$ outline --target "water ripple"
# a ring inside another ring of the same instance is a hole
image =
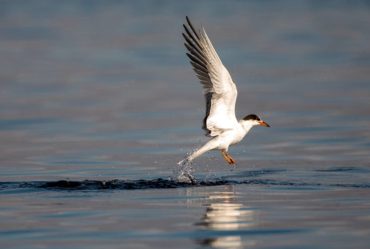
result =
[[[202,180],[193,182],[180,182],[170,179],[156,178],[158,179],[146,180],[141,179],[137,180],[116,180],[104,181],[94,180],[72,181],[67,180],[51,181],[40,181],[18,182],[0,182],[0,191],[20,189],[33,189],[56,190],[64,190],[68,191],[81,190],[126,190],[149,189],[163,189],[178,188],[201,187],[228,185],[259,185],[293,187],[313,187],[358,188],[366,189],[370,188],[370,184],[341,184],[339,183],[335,184],[315,183],[305,182],[283,181],[268,179],[252,179],[237,181],[239,180],[212,179],[205,181]]]

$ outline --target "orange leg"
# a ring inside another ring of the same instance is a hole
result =
[[[224,159],[228,164],[232,166],[232,165],[236,164],[236,162],[226,150],[221,150],[221,153]]]

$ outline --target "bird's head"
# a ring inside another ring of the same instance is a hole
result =
[[[258,125],[268,127],[270,127],[270,125],[261,119],[255,114],[250,114],[246,116],[242,119],[243,126],[244,125],[246,127],[250,127]]]

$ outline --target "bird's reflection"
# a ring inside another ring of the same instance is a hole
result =
[[[201,220],[197,225],[205,229],[210,231],[210,236],[197,241],[201,245],[217,248],[234,249],[245,248],[254,244],[254,241],[243,241],[240,234],[241,230],[254,226],[256,222],[256,218],[255,211],[240,203],[238,203],[232,186],[228,186],[228,190],[221,192],[213,192],[209,194],[207,201],[205,213]]]

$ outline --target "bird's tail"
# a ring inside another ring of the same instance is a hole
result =
[[[187,155],[185,158],[177,163],[179,166],[188,165],[186,164],[191,164],[191,162],[188,157]]]
[[[217,146],[216,141],[213,139],[212,139],[204,145],[198,149],[194,151],[188,155],[182,160],[179,163],[178,161],[178,165],[192,164],[190,163],[196,158],[200,156],[206,152],[210,150],[215,149]]]
[[[185,156],[185,158],[177,163],[179,165],[186,165],[191,164],[194,159],[204,153],[204,152],[200,154],[198,153],[199,149],[197,150],[193,151],[195,152],[189,153],[189,154]]]

